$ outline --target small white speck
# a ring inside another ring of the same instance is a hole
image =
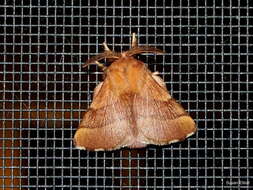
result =
[[[76,148],[82,150],[86,150],[86,148],[81,146],[76,146]]]
[[[93,150],[95,151],[106,151],[104,149],[100,148],[96,149]]]
[[[193,135],[195,133],[193,132],[191,133],[190,133],[185,137],[187,138]]]
[[[180,141],[177,139],[170,141],[169,144],[175,143]]]

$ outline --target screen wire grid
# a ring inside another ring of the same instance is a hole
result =
[[[160,0],[150,1],[83,1],[79,0],[69,1],[58,0],[38,1],[18,1],[2,0],[0,4],[0,124],[0,189],[232,189],[253,189],[252,115],[253,107],[252,101],[253,23],[253,1],[247,0],[224,0],[198,1],[184,0],[164,1]],[[103,74],[97,66],[93,65],[88,68],[82,68],[84,61],[102,51],[101,45],[105,40],[111,49],[119,51],[128,50],[132,32],[137,34],[139,44],[154,46],[167,52],[163,55],[142,55],[137,57],[148,65],[149,70],[159,72],[172,96],[180,102],[196,122],[198,129],[197,133],[183,142],[161,147],[152,146],[139,150],[124,149],[110,152],[92,152],[75,149],[72,140],[83,114],[90,104],[95,86],[103,80]]]

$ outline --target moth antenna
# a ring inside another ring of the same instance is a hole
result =
[[[132,40],[131,47],[134,48],[138,46],[136,35],[136,33],[132,33]]]
[[[105,51],[107,51],[111,52],[111,51],[107,45],[106,42],[103,42],[103,44]]]
[[[85,63],[82,67],[84,68],[88,66],[89,65],[91,65],[91,63]]]
[[[126,56],[132,56],[138,54],[147,53],[160,54],[164,54],[165,52],[161,50],[154,47],[144,46],[137,46],[139,47],[135,47],[125,52],[124,52]]]
[[[98,64],[96,65],[100,66],[103,64],[99,63],[99,61],[104,59],[113,60],[119,59],[120,55],[119,53],[110,51],[109,52],[108,50],[104,52],[97,55],[93,57],[92,57],[86,61],[86,63],[82,66],[85,67],[86,67],[91,64]]]

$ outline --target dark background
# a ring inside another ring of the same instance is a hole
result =
[[[253,59],[253,2],[249,0],[227,1],[214,0],[208,1],[188,0],[163,1],[159,0],[153,1],[83,1],[79,0],[67,1],[54,0],[42,1],[21,1],[3,0],[0,5],[0,141],[1,148],[0,153],[0,188],[25,189],[155,189],[183,188],[190,189],[215,188],[253,188],[253,154],[252,145],[253,141],[252,118],[253,105],[251,99],[252,95]],[[196,134],[183,142],[161,147],[153,146],[138,150],[125,149],[109,152],[90,152],[77,150],[73,145],[72,139],[83,113],[91,102],[94,87],[103,79],[103,73],[94,65],[87,68],[81,68],[84,61],[104,49],[100,46],[105,40],[111,49],[118,51],[128,50],[132,31],[136,32],[139,44],[154,46],[168,52],[163,55],[143,55],[138,57],[153,71],[158,71],[164,80],[172,96],[179,101],[196,121],[199,130]]]

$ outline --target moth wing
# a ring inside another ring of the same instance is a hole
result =
[[[145,77],[144,85],[138,95],[135,96],[133,106],[134,104],[134,113],[136,113],[136,120],[137,126],[139,133],[138,140],[144,143],[149,144],[153,144],[162,145],[180,141],[193,134],[196,130],[195,122],[193,120],[183,108],[183,107],[174,100],[169,94],[164,83],[161,78],[155,75],[152,76],[150,73],[147,73],[147,77]]]
[[[120,148],[127,145],[131,140],[131,132],[129,120],[131,114],[130,103],[129,104],[130,99],[126,98],[119,98],[110,90],[109,85],[109,81],[105,80],[104,82],[99,84],[94,91],[94,95],[92,104],[88,110],[85,114],[75,134],[74,139],[75,146],[78,148],[98,151],[105,150],[111,150]]]

